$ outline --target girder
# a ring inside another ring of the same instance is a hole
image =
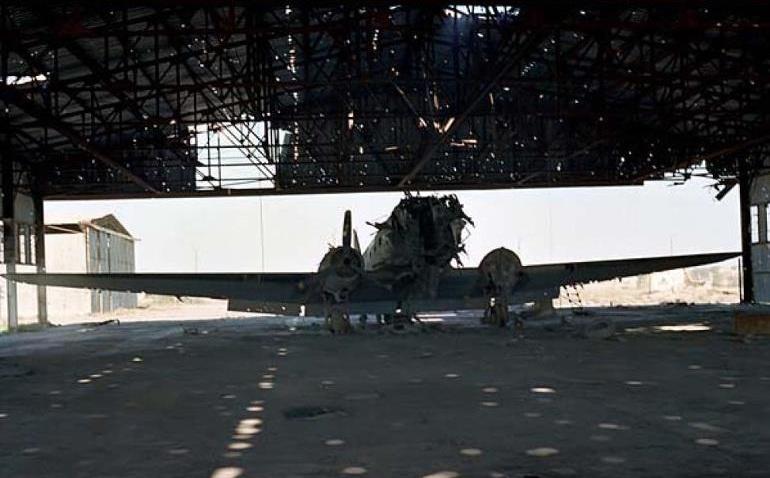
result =
[[[759,2],[613,1],[513,1],[452,5],[441,2],[261,2],[258,8],[245,1],[88,2],[81,1],[46,4],[4,2],[0,35],[0,123],[10,131],[11,147],[22,162],[48,174],[42,183],[48,197],[225,194],[255,194],[341,191],[636,184],[647,179],[688,178],[705,160],[708,174],[725,183],[735,180],[740,157],[751,157],[756,169],[765,168],[770,82],[770,13]]]

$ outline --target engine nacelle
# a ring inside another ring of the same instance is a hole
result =
[[[478,268],[482,287],[489,295],[494,296],[501,294],[509,294],[519,281],[522,275],[522,265],[518,256],[511,250],[502,247],[491,251],[483,258]]]
[[[360,252],[352,248],[346,247],[334,247],[326,253],[321,262],[318,269],[321,287],[323,292],[332,296],[336,302],[343,302],[347,300],[350,294],[359,284],[363,271],[363,266],[364,262]]]

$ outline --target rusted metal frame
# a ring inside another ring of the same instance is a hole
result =
[[[197,57],[200,64],[213,77],[221,77],[223,64],[226,63],[231,77],[239,77],[242,73],[230,63],[229,55],[223,62],[227,48],[223,45],[224,39],[219,39],[220,45],[213,45],[207,35],[204,39],[204,48],[207,56],[211,50],[215,55],[209,60]],[[234,143],[241,154],[253,164],[263,174],[270,178],[270,172],[264,169],[264,165],[260,162],[240,143],[240,139],[228,127],[218,130],[221,134]],[[207,156],[209,174],[212,166],[210,152],[213,147],[216,151],[219,187],[221,188],[223,179],[222,172],[223,166],[221,152],[220,136],[217,134],[217,146],[210,145],[210,136],[207,134],[207,145],[205,149],[209,152]],[[251,98],[243,98],[240,94],[240,90],[230,85],[221,95],[212,89],[213,93],[221,100],[229,96],[234,96],[239,100],[238,105],[249,104]],[[203,8],[201,12],[204,17],[206,27],[210,16],[215,23],[221,24],[221,17],[216,17],[213,9]],[[238,123],[247,125],[245,129],[249,134],[253,133],[258,142],[264,144],[247,123]],[[212,71],[212,65],[219,60],[219,73]],[[245,140],[246,135],[242,131],[238,131]],[[233,110],[231,114],[235,117],[239,116]],[[231,126],[236,124],[228,121]],[[211,122],[208,117],[206,122]],[[210,178],[211,174],[205,176]]]
[[[124,166],[105,152],[90,143],[68,124],[61,121],[33,101],[16,91],[12,87],[0,84],[0,93],[5,100],[13,104],[28,114],[39,119],[57,132],[71,141],[78,148],[90,154],[95,158],[121,173],[139,186],[153,192],[157,193],[161,192],[143,178]]]
[[[113,84],[111,72],[100,64],[98,60],[94,59],[83,47],[74,40],[62,39],[62,46],[69,51],[85,66],[93,73],[95,78],[103,84],[109,93],[119,100],[118,105],[132,113],[136,118],[143,118],[149,115],[126,94]]]
[[[244,86],[250,107],[256,110],[261,108],[260,101],[262,92],[257,93],[257,88],[265,89],[265,85],[257,85],[259,71],[256,62],[258,61],[256,44],[258,36],[253,32],[256,22],[256,13],[253,6],[249,5],[244,7],[243,11],[244,19],[247,29],[246,38],[246,59],[244,68],[246,81]],[[268,154],[267,161],[272,162],[271,158]],[[267,129],[267,124],[265,121],[265,129]]]
[[[538,118],[549,119],[570,118],[582,120],[594,119],[595,115],[585,110],[577,111],[562,111],[557,115],[553,113],[539,113],[535,111],[512,111],[506,110],[501,112],[512,118]],[[198,115],[207,116],[213,122],[239,124],[252,122],[252,120],[234,119],[228,116],[217,116],[213,114],[222,110],[222,106],[196,110]],[[290,121],[296,119],[300,121],[318,121],[318,116],[313,113],[294,114],[288,113],[286,114],[272,114],[271,118],[278,121]],[[391,120],[404,117],[402,112],[394,111],[392,107],[390,112],[386,113],[382,110],[369,111],[370,116],[375,115],[378,120]],[[113,129],[113,133],[132,130],[147,123],[135,121],[124,121],[121,125],[123,129],[117,128]],[[187,126],[201,123],[193,119],[193,112],[183,113],[183,120],[178,123]],[[38,127],[40,123],[34,120],[22,123],[16,123],[15,126],[26,129]],[[623,117],[621,113],[608,112],[604,115],[605,119],[621,121]],[[346,119],[345,115],[337,115],[323,114],[325,120]],[[478,119],[491,116],[486,112],[477,112],[468,117]],[[723,112],[721,116],[739,116],[744,111]],[[242,105],[242,101],[231,101],[225,103],[225,107],[230,107]],[[524,94],[535,94],[540,90],[531,90],[521,89]],[[753,110],[759,115],[761,110]],[[384,99],[393,99],[388,96]]]
[[[14,38],[8,34],[1,43],[5,46],[7,51],[14,51],[19,57],[25,61],[30,68],[30,72],[43,74],[54,70],[39,60],[39,56],[32,56],[26,48]],[[65,87],[60,87],[58,82],[48,83],[55,91],[65,93],[70,102],[78,104],[84,110],[90,110],[90,106],[86,101],[79,97],[76,93]],[[92,113],[102,121],[106,121],[105,117],[101,115],[101,111],[97,110]],[[65,109],[69,104],[64,104]],[[82,112],[77,112],[78,116]]]
[[[683,116],[693,113],[693,109],[686,107],[686,102],[697,96],[703,96],[704,89],[709,87],[708,82],[701,82],[699,86],[699,91],[691,92],[688,96],[688,90],[683,81],[680,98],[674,102],[672,97],[670,101],[664,102],[665,106],[658,102],[656,106],[656,116],[659,120],[657,126],[663,130],[671,130],[679,120],[674,114],[678,112]],[[714,59],[710,50],[696,56],[690,65],[688,74],[698,70]],[[704,97],[704,102],[708,102]],[[711,106],[707,105],[706,109]]]
[[[40,164],[37,159],[41,157],[46,159],[51,158],[54,152],[43,139],[31,135],[25,131],[16,128],[4,122],[0,121],[0,130],[5,130],[8,137],[8,144],[12,145],[14,137],[17,141],[16,142],[21,150],[17,150],[15,157],[19,163],[28,166],[32,172],[36,164]],[[17,189],[27,192],[31,192],[29,187],[25,188],[24,185],[18,184]],[[40,178],[38,173],[35,173],[33,179],[38,182]]]
[[[703,61],[695,67],[690,69],[690,74],[701,69],[705,63],[719,62],[718,69],[722,75],[709,77],[701,77],[700,90],[692,94],[688,97],[684,97],[680,99],[681,104],[692,100],[693,96],[701,95],[711,87],[718,86],[723,86],[723,81],[731,79],[728,77],[723,77],[725,68],[722,62],[725,58],[718,50],[726,45],[727,41],[724,37],[724,32],[721,31],[717,46],[709,45],[707,52],[712,54],[705,59],[708,61]],[[741,61],[745,62],[745,58],[741,58]],[[744,72],[746,68],[739,70]],[[722,99],[717,99],[714,101],[719,101]],[[745,57],[745,51],[743,56]],[[692,108],[688,108],[690,111]]]
[[[426,120],[424,116],[411,100],[406,92],[394,81],[389,80],[403,102],[411,112],[414,117],[424,124],[425,134],[429,135],[424,138],[420,147],[424,149],[431,140],[430,133],[434,131],[434,122],[436,118],[436,112],[434,111],[432,98],[430,98],[429,83],[433,83],[435,88],[438,83],[430,80],[435,77],[427,71],[427,61],[425,55],[417,58],[422,68],[423,76],[419,82],[425,89],[422,99],[427,106],[429,120]],[[422,32],[434,32],[433,24],[436,12],[422,9],[416,9],[422,28],[414,28],[421,33],[405,32],[400,32],[407,51],[422,51],[428,48],[428,42]],[[473,48],[473,42],[477,40],[475,35],[469,34],[467,49],[465,72],[469,72],[471,56],[470,52]],[[455,71],[459,71],[459,65],[455,63]],[[456,55],[459,53],[459,43],[457,43]],[[477,21],[472,14],[475,24],[482,23]],[[457,17],[452,18],[456,26]],[[432,43],[437,39],[430,37]],[[405,33],[409,35],[403,39]],[[455,96],[456,100],[461,96]],[[460,93],[458,89],[456,95]]]
[[[227,43],[222,43],[218,46],[212,45],[206,36],[206,44],[211,47],[213,51],[218,52],[219,58],[224,58],[224,62],[230,73],[230,78],[237,78],[242,76],[244,72],[245,66],[240,71],[233,63],[229,56],[225,54],[227,50]],[[253,98],[247,93],[246,99],[240,95],[240,89],[232,86],[232,83],[229,90],[232,96],[236,96],[242,103],[249,104]],[[204,9],[204,15],[209,14],[215,23],[221,24],[223,20],[216,9]],[[266,141],[258,136],[250,126],[246,128],[249,138],[253,135],[262,149],[266,147]],[[251,157],[250,151],[243,149],[240,151],[249,158]],[[270,162],[270,157],[267,153],[263,154],[265,161]],[[245,18],[243,13],[238,17],[242,20]],[[262,163],[253,163],[257,166]],[[247,125],[250,123],[241,123]],[[234,48],[232,51],[236,51]]]
[[[230,58],[226,53],[228,50],[228,45],[224,42],[217,46],[212,44],[206,36],[206,44],[211,50],[215,51],[220,59],[220,67],[223,58],[230,74],[230,78],[237,78],[242,76],[245,70],[245,66],[240,70],[233,64]],[[240,89],[230,84],[229,91],[231,96],[235,96],[240,100],[240,104],[249,104],[253,98],[248,93],[245,99],[240,93]],[[222,23],[222,18],[215,9],[204,9],[202,14],[210,16],[215,23]],[[247,132],[255,138],[262,148],[266,148],[266,142],[256,134],[252,128],[247,127]],[[243,12],[236,21],[245,20],[245,12]],[[243,149],[242,153],[248,157],[252,157],[249,151]],[[269,163],[270,159],[268,154],[264,154],[264,159]],[[208,69],[212,76],[216,76],[209,66]],[[254,163],[258,166],[262,163]],[[201,60],[202,64],[206,63]],[[232,139],[236,139],[230,135]],[[236,49],[231,50],[236,52]]]
[[[399,189],[407,186],[430,160],[437,149],[447,141],[462,124],[465,120],[497,85],[500,79],[507,75],[515,67],[530,53],[531,49],[539,45],[550,34],[541,31],[530,35],[519,46],[518,50],[510,56],[502,55],[498,71],[481,89],[457,116],[451,126],[432,142],[422,151],[421,156],[412,166],[409,171],[398,183]]]
[[[576,152],[577,153],[582,154],[594,147],[605,143],[611,138],[606,137],[592,142],[587,146]],[[638,34],[626,41],[626,44],[633,42],[636,42],[636,46],[641,52],[645,51],[643,45],[639,42],[643,40],[643,35]],[[628,48],[625,57],[620,59],[617,64],[623,67],[627,67],[627,58],[633,50],[633,48]],[[642,54],[640,53],[639,60],[637,63],[641,63],[644,59]],[[603,64],[598,58],[595,64],[598,65]],[[643,97],[643,93],[638,93],[637,98]],[[612,139],[616,139],[614,135]]]
[[[168,63],[169,65],[182,64],[190,59],[199,57],[200,51],[188,48],[187,52],[177,53],[161,57],[162,58],[142,61],[128,67],[120,68],[116,68],[111,70],[114,75],[133,71],[135,67],[153,67],[158,62],[162,64]],[[327,59],[335,58],[336,53],[328,53],[324,55],[303,60],[295,64],[300,67],[306,64],[315,64],[322,63]],[[61,85],[69,85],[73,83],[79,83],[91,81],[93,75],[89,74],[69,78],[60,82]],[[228,43],[229,48],[237,48],[246,46],[248,40],[242,40]],[[381,48],[387,48],[398,45],[400,42],[387,42],[381,43]],[[173,39],[184,35],[180,33],[180,35],[173,35],[169,37],[169,43]],[[280,71],[281,67],[276,67],[273,72]]]
[[[380,166],[386,175],[390,175],[388,164],[383,158],[380,152],[375,148],[382,144],[382,138],[379,134],[379,128],[373,127],[363,128],[359,129],[354,121],[352,133],[362,138],[368,144],[376,147],[370,149],[366,152],[374,158],[374,162]],[[368,84],[364,84],[363,88],[367,93],[364,97],[364,101],[371,99],[375,101],[378,106],[381,106],[380,97],[370,88]],[[334,90],[342,100],[346,102],[349,111],[354,111],[353,104],[349,101],[335,89]],[[356,108],[360,112],[362,108]],[[368,105],[365,109],[369,111]],[[358,76],[361,76],[360,71]],[[363,118],[361,121],[365,121]]]
[[[159,87],[172,66],[170,64],[161,77],[160,70],[160,64],[156,63],[153,75],[144,67],[135,67],[135,71],[138,71],[149,83],[151,92],[140,104],[144,104],[149,98],[154,97],[156,101],[156,108],[154,117],[145,119],[144,116],[140,122],[152,121],[154,126],[168,124],[181,121],[181,117],[178,106],[168,96],[163,93]],[[128,59],[133,57],[135,64],[139,60],[135,53],[130,53],[138,43],[137,41],[133,46],[129,45],[127,36],[129,35],[125,22],[121,22],[124,28],[121,34],[115,36],[124,51],[123,61],[126,66],[129,66]],[[171,122],[161,117],[159,108],[161,99],[167,104],[172,116]],[[157,23],[154,23],[154,54],[157,58],[159,50]],[[177,159],[183,163],[188,162],[190,158],[177,149],[172,149]],[[108,18],[107,20],[102,12],[101,19],[108,25]],[[111,128],[105,124],[106,129],[104,133],[109,134]],[[121,118],[120,123],[125,123]],[[182,126],[177,126],[178,131]],[[150,28],[149,23],[146,27]],[[153,19],[158,18],[154,16]]]
[[[143,60],[124,67],[111,69],[111,73],[115,76],[120,74],[131,73],[137,68],[150,68],[154,67],[156,63],[165,64],[172,66],[178,64],[182,64],[188,60],[196,57],[201,53],[193,49],[188,49],[186,53],[175,53],[151,59]],[[85,75],[75,76],[61,81],[60,84],[67,85],[74,83],[90,82],[93,78],[93,74],[83,74]],[[238,48],[246,45],[246,40],[229,44],[231,48]],[[174,36],[168,37],[170,43],[172,38],[177,38]],[[180,33],[179,37],[184,36]]]
[[[103,66],[80,46],[76,41],[72,40],[64,39],[61,45],[69,51],[87,67],[92,71],[95,76],[118,101],[116,105],[116,109],[126,109],[139,120],[150,120],[149,116],[140,105],[118,88],[114,84],[112,80],[113,76],[109,69]],[[157,119],[153,119],[150,123],[157,124]],[[87,111],[94,111],[94,108],[88,107]]]
[[[675,163],[671,168],[678,169],[702,162],[712,162],[733,157],[736,154],[759,146],[763,146],[770,142],[770,124],[765,123],[763,128],[759,130],[764,130],[759,135],[747,140],[740,141],[730,145],[721,147],[704,154],[699,154],[685,159]]]
[[[242,34],[253,33],[265,37],[278,37],[287,33],[296,34],[321,32],[331,27],[338,27],[340,22],[330,21],[311,26],[291,27],[268,25],[253,27],[248,26],[233,28],[229,32],[233,34]],[[179,11],[186,9],[217,8],[224,7],[230,8],[234,5],[244,8],[250,6],[249,2],[205,3],[186,2],[180,7],[180,3],[164,5],[151,2],[146,7],[151,8],[175,8]],[[161,31],[166,36],[182,36],[193,35],[202,36],[213,35],[223,32],[217,27],[206,28],[198,26],[189,26],[183,33],[175,29]],[[88,30],[78,33],[78,38],[100,38],[115,35],[114,31],[107,25],[88,27]],[[128,26],[134,26],[153,21],[158,14],[154,13],[149,15],[131,18]],[[287,3],[275,3],[274,8],[260,4],[260,8],[268,8],[272,11],[283,8]],[[145,31],[137,31],[138,36],[152,36],[153,32]],[[36,34],[29,34],[25,32],[21,36],[36,38]],[[313,1],[313,7],[323,7],[323,5]],[[333,7],[339,7],[341,3],[337,2]],[[120,1],[120,5],[125,4]]]
[[[741,232],[742,260],[742,274],[743,282],[741,303],[754,303],[754,289],[753,264],[752,251],[753,247],[751,237],[751,220],[750,216],[751,200],[750,190],[753,178],[746,158],[742,158],[740,161],[738,178],[739,182],[739,209]]]
[[[561,51],[559,56],[563,59],[571,57],[577,54],[580,61],[586,58],[594,42],[597,43],[595,39],[587,36],[585,36],[573,44],[566,50]],[[594,61],[588,71],[587,75],[593,75],[595,71],[600,65],[600,61]],[[562,71],[554,80],[549,79],[549,82],[553,81],[560,85],[566,80]],[[564,117],[569,116],[562,106],[560,107],[554,117]],[[570,157],[556,157],[551,158],[556,161],[563,161],[573,159]],[[549,90],[540,90],[541,94],[553,95],[553,92]],[[557,29],[558,35],[560,36],[567,30]],[[569,78],[572,79],[586,81],[581,78]],[[574,89],[569,90],[574,93]],[[544,58],[540,61],[545,62]]]
[[[123,73],[128,69],[133,70],[133,66],[142,67],[150,67],[155,66],[156,62],[173,64],[182,63],[194,57],[199,57],[200,52],[189,48],[188,53],[174,54],[162,57],[157,60],[146,60],[138,63],[128,68],[121,68],[113,70],[113,73]],[[307,63],[317,63],[322,62],[328,58],[332,58],[336,55],[333,52],[324,56],[317,57],[308,59],[303,62],[298,62],[296,66],[302,66]],[[246,46],[249,40],[244,40],[227,43],[227,48],[234,49]],[[83,75],[85,76],[74,77],[66,80],[67,83],[87,81],[91,78],[91,75]],[[394,44],[384,44],[383,47],[392,46]],[[169,38],[176,38],[174,35]],[[179,36],[184,36],[181,32]],[[275,71],[280,69],[278,66]],[[264,37],[262,40],[266,40]]]
[[[507,163],[511,167],[512,155],[512,151],[508,148],[502,147],[498,133],[498,129],[496,124],[488,125],[489,116],[496,116],[494,112],[494,105],[490,105],[490,110],[489,114],[476,118],[472,116],[468,118],[471,122],[482,121],[481,127],[476,127],[470,128],[480,134],[480,140],[483,139],[482,143],[474,157],[474,152],[467,153],[471,159],[470,164],[478,167],[481,161],[491,154],[495,154],[495,160]],[[492,31],[496,32],[500,39],[504,39],[505,35],[505,28],[500,26],[499,21],[486,21],[477,19],[473,14],[475,22],[479,24],[478,30],[483,29],[485,30],[484,38],[487,44],[487,49],[496,49],[500,48],[499,43],[493,46],[489,45],[493,38]],[[462,93],[460,87],[455,87],[455,98],[462,98]],[[489,6],[486,13],[489,18],[497,18],[494,16],[490,15]],[[514,134],[508,134],[506,139],[512,139]],[[471,34],[471,39],[475,40],[475,35]],[[454,23],[456,30],[456,17]],[[493,96],[492,91],[488,95]],[[457,71],[456,66],[453,70]]]
[[[172,113],[172,117],[178,120],[181,119],[178,107],[167,95],[163,93],[161,79],[157,73],[155,78],[147,70],[145,66],[136,66],[136,68],[149,83],[148,89],[155,92],[157,96],[164,101]],[[120,44],[124,52],[123,61],[128,67],[128,57],[133,58],[135,64],[139,63],[139,58],[135,53],[131,53],[133,47],[128,44],[128,37],[130,34],[124,22],[121,22],[124,27],[122,34],[115,34],[116,39]],[[158,56],[157,44],[155,50],[155,56]],[[102,12],[101,19],[107,23]],[[158,31],[154,31],[155,37],[156,39]],[[158,119],[160,115],[156,112],[156,116]],[[158,62],[155,66],[159,66]],[[172,66],[169,63],[169,68]]]
[[[583,71],[583,76],[592,79],[598,73],[598,77],[600,92],[600,96],[604,98],[605,93],[607,47],[610,40],[608,34],[606,38],[600,37],[591,37],[586,35],[569,50],[564,56],[567,57],[581,49],[579,48],[586,47],[581,58],[586,59],[591,48],[595,44],[597,51],[597,55],[586,70]],[[596,147],[604,144],[613,139],[617,140],[617,134],[616,132],[599,139],[594,139],[579,149],[569,154],[558,159],[563,162],[570,161],[592,150]],[[598,121],[595,126],[598,127],[599,123],[603,123],[602,128],[607,129],[606,122]],[[605,111],[600,111],[599,117],[605,116]],[[583,101],[591,101],[584,96]]]
[[[585,29],[607,28],[609,26],[616,26],[631,29],[645,28],[692,29],[713,28],[713,23],[705,20],[692,24],[683,25],[676,21],[677,16],[673,16],[674,20],[670,21],[653,23],[617,22],[600,22],[587,19],[579,22]],[[357,8],[369,8],[397,6],[409,7],[418,6],[449,7],[445,2],[434,0],[400,2],[382,1],[355,2],[351,4]],[[560,1],[522,1],[499,1],[495,5],[517,7],[564,8],[575,7],[574,2]],[[666,2],[658,0],[646,0],[631,2],[622,2],[627,9],[631,7],[653,9],[665,4],[665,7],[692,8],[692,2],[688,0],[677,0]],[[199,0],[183,2],[186,7],[198,8],[206,6],[229,7],[233,5],[240,5],[247,2]],[[761,7],[765,3],[755,0],[745,0],[732,5],[745,13],[761,12]],[[615,2],[601,1],[580,3],[583,8],[601,9],[610,6]],[[754,22],[748,22],[744,20],[733,26],[732,22],[723,26],[729,29],[752,29]],[[147,4],[151,6],[162,7],[178,6],[180,2],[162,1],[154,1]],[[319,7],[327,8],[340,6],[338,2],[321,1],[317,0],[312,3]],[[724,3],[719,0],[698,2],[698,6],[715,7],[720,6],[724,7]],[[280,8],[287,2],[260,2],[261,8]],[[103,27],[95,27],[93,34],[104,34]],[[108,5],[116,3],[110,1]]]
[[[705,104],[704,109],[708,112],[702,113],[708,116],[712,116],[717,112],[727,112],[735,114],[744,114],[746,111],[746,105],[752,100],[747,98],[752,91],[749,90],[748,85],[743,85],[743,90],[739,87],[731,87],[729,95],[723,91],[719,94],[711,94],[710,98],[706,98],[703,91],[699,92],[695,95],[697,100],[697,96],[701,97]],[[728,110],[725,109],[725,104],[734,99],[742,93],[744,95],[743,102],[736,111]],[[710,81],[701,87],[705,89],[716,87],[723,89],[724,85],[723,82],[715,81]],[[750,127],[741,119],[740,123],[743,124],[747,134],[753,134],[756,130]],[[689,107],[685,107],[685,113],[692,114],[694,104]],[[686,100],[682,99],[682,103],[686,106],[686,101],[692,100],[692,96]],[[760,111],[766,111],[766,108],[759,108]],[[756,121],[761,125],[763,121]]]
[[[382,156],[380,149],[385,149],[381,146],[384,140],[380,134],[380,128],[376,127],[366,127],[359,129],[354,123],[353,132],[361,138],[368,145],[372,145],[368,149],[367,154],[371,155],[374,159],[374,163],[380,166],[385,174],[385,177],[390,177],[392,173],[390,170],[388,161]],[[362,113],[360,107],[359,109],[363,122],[371,123],[372,119],[371,112],[368,103],[370,99],[382,110],[382,106],[381,97],[373,91],[368,83],[357,85],[367,93],[363,97],[366,104]],[[371,23],[371,17],[365,17],[361,16],[360,11],[355,11],[358,17],[356,30],[360,36],[360,25],[363,23]],[[359,57],[359,78],[363,77],[364,73],[362,69],[363,59]],[[371,76],[371,63],[367,61],[367,68],[366,77]],[[358,51],[364,50],[359,46]],[[370,36],[365,39],[371,41]],[[359,38],[359,44],[363,40]],[[372,173],[368,171],[367,176]]]
[[[693,158],[687,158],[686,160],[675,162],[674,165],[670,166],[673,170],[684,168],[692,164],[700,161]],[[713,56],[709,56],[704,54],[702,59],[692,62],[697,65],[690,69],[690,73],[701,68],[703,64],[713,61]],[[666,124],[670,127],[677,122],[680,121],[679,117],[674,117],[670,115],[665,115],[668,119],[667,123],[660,127],[665,128]],[[726,148],[726,151],[718,150],[713,154],[717,154],[719,156],[731,154],[730,149],[732,148]],[[743,146],[737,145],[737,152],[751,146],[754,144],[753,141],[749,141],[749,146]],[[691,108],[687,111],[682,112],[683,118],[688,116],[684,113],[692,114]],[[668,107],[668,111],[674,110],[679,103]],[[658,108],[658,119],[662,111]],[[703,158],[708,159],[711,155],[710,153]],[[760,143],[765,141],[760,140]]]
[[[332,88],[332,94],[338,98],[345,106],[347,111],[360,111],[360,108],[356,108],[348,97],[341,92],[340,89]],[[335,78],[334,74],[336,69],[330,73],[325,71],[322,67],[317,69],[316,78],[321,75],[327,83],[333,82]],[[307,50],[306,42],[300,40],[292,35],[287,36],[293,39],[303,51],[304,55],[312,55],[313,52]],[[339,46],[338,58],[351,58],[351,51],[341,46]],[[351,67],[351,61],[346,62],[348,68],[347,75],[350,79],[354,77]],[[324,128],[316,128],[316,130],[328,140],[330,139]],[[350,81],[339,80],[347,86],[348,93],[352,91]],[[358,132],[358,128],[354,124],[350,131],[354,133]],[[345,146],[340,141],[336,142],[338,147]],[[355,31],[357,28],[347,28],[346,31]],[[320,44],[321,34],[315,44],[316,45]],[[338,60],[336,63],[337,67],[343,62]],[[339,130],[344,130],[346,126],[342,125]],[[361,19],[356,19],[357,24]],[[345,11],[349,13],[350,9]],[[353,27],[352,23],[349,27]],[[296,74],[292,73],[293,77]],[[286,61],[280,60],[284,63]]]
[[[223,108],[229,111],[232,117],[237,117],[238,115],[226,105],[225,101],[215,92],[209,88],[209,89],[200,91],[200,96],[212,109]],[[195,83],[199,83],[202,81],[195,70],[189,64],[186,59],[182,64],[190,77]],[[169,42],[178,54],[179,56],[183,51],[183,49],[179,42],[178,38],[174,37],[169,37]],[[173,30],[173,26],[169,22],[168,17],[161,17],[160,20],[168,30]],[[206,93],[207,91],[211,92],[216,100],[220,103],[216,106]],[[264,174],[270,175],[270,171],[263,171]],[[192,56],[192,58],[197,58],[197,54]],[[242,104],[242,100],[241,100],[236,104]],[[258,164],[254,164],[259,168],[261,168]],[[214,73],[209,70],[209,73]]]
[[[334,171],[334,177],[343,182],[351,183],[352,169],[350,165],[353,156],[352,152],[353,144],[352,131],[355,127],[356,119],[354,118],[352,128],[346,126],[349,120],[340,120],[337,124],[336,132],[339,139],[336,149],[333,153],[337,160],[331,166]],[[352,60],[352,47],[348,42],[352,43],[353,25],[352,17],[354,13],[348,8],[343,8],[343,15],[345,38],[334,36],[334,41],[339,44],[337,61],[333,76],[337,77],[341,72],[342,76],[348,78],[347,95],[352,95],[352,79],[354,75]],[[335,94],[339,94],[344,104],[355,114],[356,109],[350,100],[344,97],[345,95],[335,89]]]
[[[32,55],[13,39],[9,37],[7,42],[3,42],[7,45],[10,45],[13,50],[31,67],[31,71],[45,72],[49,70],[47,66]],[[77,103],[85,111],[89,111],[89,106],[82,98],[65,90],[60,90],[67,94],[70,102],[64,105],[64,109],[71,103]],[[34,142],[38,144],[38,153],[44,156],[50,154],[51,149],[40,141],[36,140],[30,135],[23,131],[21,126],[16,132],[33,139]],[[100,116],[99,111],[91,111],[91,114],[100,119],[100,121],[105,121],[104,117]],[[46,122],[43,126],[46,132],[48,131],[50,124]],[[48,109],[50,111],[50,105]]]
[[[229,52],[237,52],[237,48],[228,49],[227,39],[222,38],[218,38],[219,43],[216,45],[212,43],[210,35],[206,35],[204,41],[206,46],[207,54],[213,53],[213,57],[208,61],[201,60],[201,64],[206,65],[210,71],[214,62],[219,61],[219,74],[214,76],[221,77],[223,64],[227,67],[231,78],[238,78],[243,76],[243,69],[239,70],[232,62]],[[206,18],[210,17],[215,24],[222,24],[223,20],[216,8],[205,8],[201,11]],[[240,89],[235,87],[233,83],[228,83],[225,89],[230,95],[234,95],[243,98],[240,94]],[[224,96],[229,96],[226,92]]]
[[[292,73],[289,67],[290,65],[284,60],[282,56],[277,54],[270,44],[268,44],[269,51],[272,56],[279,58],[277,60],[290,75],[296,77],[296,73]],[[315,128],[311,131],[314,131],[325,138],[330,143],[334,142],[333,138],[331,138],[323,128]],[[323,157],[318,151],[313,152],[310,144],[306,143],[301,146],[306,148],[312,156]],[[299,129],[304,129],[307,131],[308,127],[306,126],[304,121],[296,121],[295,126]],[[316,76],[321,75],[327,78],[330,73],[326,73],[322,67],[317,69]],[[297,142],[297,146],[301,145],[298,138],[293,138],[294,141]],[[271,12],[276,20],[278,20],[274,12]],[[335,93],[339,93],[336,90]]]
[[[168,198],[225,197],[273,196],[282,195],[360,193],[362,189],[356,185],[338,186],[319,185],[321,186],[299,186],[286,189],[264,188],[210,189],[191,192],[171,192],[163,195]],[[550,181],[526,182],[519,185],[509,181],[501,183],[484,180],[482,181],[471,181],[461,184],[450,182],[424,183],[419,186],[424,190],[501,190],[519,187],[534,188],[553,188],[554,184]],[[106,191],[97,192],[91,188],[74,185],[69,187],[66,194],[51,193],[46,196],[46,200],[53,201],[57,200],[132,199],[153,197],[146,193],[116,193],[112,191]],[[595,177],[586,178],[580,177],[564,176],[558,183],[559,187],[614,186],[642,183]],[[393,192],[393,186],[384,182],[380,184],[375,183],[367,186],[367,192]]]

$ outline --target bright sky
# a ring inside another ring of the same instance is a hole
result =
[[[720,202],[706,180],[693,180],[682,186],[673,186],[663,182],[651,182],[642,187],[583,188],[458,192],[458,197],[475,223],[467,242],[466,266],[475,266],[489,250],[503,245],[519,253],[524,264],[624,258],[707,252],[736,251],[740,249],[737,188]],[[137,272],[307,271],[315,270],[328,245],[339,243],[344,209],[350,209],[363,248],[368,243],[375,230],[365,222],[384,220],[401,197],[399,193],[231,198],[161,199],[62,202],[50,201],[46,203],[47,222],[78,217],[96,217],[112,212],[139,241],[137,245]]]

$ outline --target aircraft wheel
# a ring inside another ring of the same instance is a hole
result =
[[[348,315],[342,311],[334,308],[328,315],[326,320],[327,326],[331,333],[336,334],[346,334],[352,332],[352,326]]]
[[[509,312],[506,304],[497,303],[491,307],[487,316],[487,321],[490,325],[500,327],[505,327],[509,319]]]

